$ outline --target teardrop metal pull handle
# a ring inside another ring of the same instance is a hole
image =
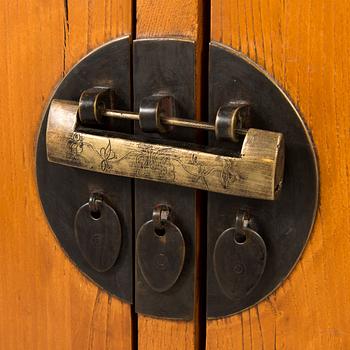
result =
[[[166,206],[157,206],[154,211],[153,219],[142,225],[138,233],[136,241],[136,250],[137,262],[143,277],[149,286],[155,291],[161,293],[170,289],[177,281],[183,269],[185,257],[185,242],[182,234],[179,228],[169,220],[170,209]]]
[[[242,299],[251,293],[259,282],[265,269],[267,253],[265,244],[263,239],[257,232],[250,228],[244,218],[244,214],[238,214],[235,227],[230,228],[226,230],[219,236],[214,249],[214,269],[217,280],[222,290],[226,296],[232,300]]]
[[[112,207],[103,201],[101,196],[93,194],[90,197],[89,202],[81,206],[77,212],[74,225],[76,242],[82,255],[92,268],[99,272],[104,272],[109,270],[115,263],[119,255],[122,240],[120,220],[117,214]]]

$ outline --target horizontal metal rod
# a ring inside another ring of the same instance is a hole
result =
[[[192,128],[206,130],[211,131],[215,131],[215,126],[206,122],[187,120],[187,119],[171,117],[161,117],[161,123],[166,124],[164,125],[176,126]]]
[[[120,119],[133,120],[138,121],[139,119],[139,114],[132,112],[127,112],[123,111],[106,109],[102,114],[107,117],[116,118]]]
[[[168,117],[164,116],[160,118],[162,124],[171,126],[175,126],[191,128],[204,130],[211,131],[215,132],[215,125],[205,122],[199,121],[195,121],[182,118]],[[139,114],[135,112],[128,112],[117,110],[106,109],[103,113],[104,116],[114,118],[130,120],[139,121]],[[244,129],[236,129],[235,132],[244,135],[248,132]]]
[[[190,128],[201,129],[211,131],[215,131],[215,126],[206,122],[194,121],[182,118],[168,117],[162,116],[164,117],[160,117],[161,123],[165,125],[174,126],[186,127]],[[124,119],[130,120],[139,121],[139,114],[135,112],[126,112],[118,110],[114,110],[106,109],[103,114],[104,116],[113,118]]]

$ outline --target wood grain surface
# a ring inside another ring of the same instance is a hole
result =
[[[0,350],[24,349],[131,349],[132,343],[131,311],[129,306],[107,295],[89,281],[78,271],[64,254],[49,228],[40,205],[35,179],[35,143],[43,108],[54,86],[73,64],[90,50],[110,39],[131,32],[131,0],[94,0],[70,1],[46,0],[12,1],[0,0],[0,8],[0,73],[2,84],[0,91],[1,117],[0,136],[0,185],[2,199],[0,203],[0,233],[1,237],[0,258]]]
[[[196,119],[199,120],[201,115],[202,74],[202,68],[201,63],[202,59],[203,37],[203,4],[201,0],[190,0],[186,1],[176,0],[136,0],[136,38],[157,37],[169,37],[184,38],[196,41],[196,97],[195,101],[196,107]],[[162,349],[173,350],[185,350],[198,349],[200,345],[199,299],[198,287],[196,291],[195,303],[196,301],[194,320],[190,322],[162,320],[138,315],[138,348],[144,350]],[[197,234],[197,250],[196,253],[199,254],[199,235]],[[197,226],[197,233],[201,230],[199,224],[200,220],[198,215]]]
[[[35,182],[35,141],[40,122],[40,115],[54,86],[76,61],[92,49],[108,40],[132,31],[132,0],[42,0],[12,1],[0,0],[0,71],[2,82],[0,93],[0,186],[2,197],[0,204],[0,349],[132,349],[132,317],[130,307],[109,296],[83,277],[64,254],[49,228],[41,208]],[[349,46],[350,2],[343,0],[211,0],[211,38],[242,51],[266,69],[288,93],[299,108],[312,132],[319,159],[321,184],[320,205],[311,239],[298,265],[282,286],[265,301],[247,311],[232,317],[207,322],[206,349],[286,349],[291,350],[350,349],[350,275],[348,267],[350,259],[349,219],[350,199],[349,173],[350,155],[350,83]],[[198,120],[201,113],[203,32],[208,24],[203,19],[203,2],[199,0],[136,0],[136,34],[138,38],[167,36],[189,38],[197,41],[196,102]],[[198,308],[193,322],[173,322],[140,316],[138,320],[138,349],[200,349],[200,325]]]
[[[300,262],[290,276],[275,293],[256,307],[233,317],[207,322],[207,349],[288,349],[292,350],[307,349],[350,349],[350,275],[349,271],[350,251],[349,229],[350,189],[349,185],[350,143],[350,95],[349,34],[350,2],[341,0],[328,1],[302,0],[214,0],[211,9],[211,39],[227,44],[249,56],[267,70],[289,94],[299,108],[312,132],[319,159],[321,187],[320,192],[320,205],[315,226],[310,240]]]

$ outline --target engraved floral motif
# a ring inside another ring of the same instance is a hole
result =
[[[124,154],[118,156],[112,149],[111,141],[109,138],[107,145],[98,149],[91,143],[84,141],[84,136],[76,132],[71,134],[67,141],[67,149],[68,157],[76,162],[79,162],[79,158],[83,153],[85,149],[89,149],[95,153],[100,159],[100,168],[102,172],[112,173],[115,168],[116,164],[122,161],[126,161],[130,167],[134,169],[135,173],[134,177],[147,178],[172,183],[177,183],[176,178],[177,172],[182,171],[178,169],[179,165],[188,176],[187,182],[195,184],[201,183],[205,188],[209,189],[208,179],[214,172],[216,177],[217,175],[222,188],[227,189],[240,178],[233,161],[228,159],[223,159],[223,163],[209,166],[204,162],[199,160],[195,152],[188,157],[183,158],[175,156],[171,147],[160,148],[150,144],[138,143],[138,150],[132,150]]]
[[[111,144],[110,140],[108,140],[108,144],[106,147],[102,147],[99,151],[99,154],[101,158],[102,159],[100,164],[101,168],[102,171],[107,172],[111,170],[112,168],[110,161],[116,158],[115,153],[116,152],[112,151]]]
[[[178,160],[178,161],[186,172],[188,174],[191,176],[191,181],[194,183],[198,183],[200,182],[204,184],[207,189],[208,187],[207,178],[211,173],[215,171],[215,168],[206,166],[205,163],[201,162],[198,161],[197,155],[193,153],[190,159],[187,164],[185,164],[180,160]]]
[[[76,132],[71,134],[67,141],[67,149],[68,157],[73,160],[78,161],[80,156],[84,151],[86,147],[90,149],[96,153],[101,159],[100,165],[102,172],[109,172],[112,168],[110,161],[116,158],[115,153],[112,149],[110,140],[108,138],[108,143],[106,147],[101,147],[98,151],[93,144],[84,142],[83,136],[79,133]]]
[[[72,133],[68,139],[67,144],[68,152],[68,157],[71,159],[75,159],[83,152],[84,146],[84,141],[82,135],[78,133]]]
[[[221,185],[222,183],[223,188],[228,189],[231,185],[233,183],[238,180],[239,180],[239,174],[235,171],[235,167],[233,161],[228,159],[224,159],[224,162],[223,167],[221,171],[221,177],[220,175],[221,181]]]
[[[155,178],[170,181],[175,181],[175,168],[173,163],[171,159],[170,149],[161,149],[163,150],[156,149],[151,145],[139,144],[140,152],[137,152],[135,160],[134,166],[136,170],[136,176],[140,176],[144,177]]]

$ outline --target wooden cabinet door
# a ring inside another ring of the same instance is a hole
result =
[[[4,199],[1,204],[0,225],[1,237],[0,260],[0,349],[132,349],[132,315],[130,306],[121,302],[102,291],[84,277],[65,255],[46,222],[37,191],[35,173],[35,151],[36,139],[40,124],[40,116],[53,88],[72,66],[89,51],[109,40],[132,31],[132,0],[65,1],[51,0],[32,0],[28,1],[1,1],[0,21],[1,35],[1,59],[0,69],[4,88],[0,91],[0,100],[3,107],[1,114],[1,187]]]
[[[275,0],[211,0],[211,39],[222,42],[242,52],[266,69],[287,92],[299,109],[312,133],[319,161],[320,175],[320,201],[315,224],[310,240],[299,262],[290,276],[271,296],[256,306],[238,315],[220,320],[207,322],[207,349],[350,349],[349,300],[350,274],[347,267],[350,256],[349,225],[349,164],[350,89],[348,52],[349,48],[348,19],[350,12],[349,1],[339,0],[331,1],[295,0],[291,1]]]
[[[2,0],[0,13],[1,43],[0,68],[2,84],[0,91],[1,120],[0,137],[0,163],[2,199],[0,203],[0,349],[180,349],[350,349],[350,309],[349,296],[350,276],[347,267],[350,256],[349,225],[349,157],[350,98],[348,18],[350,14],[350,5],[347,1],[281,0],[109,0],[44,0],[10,1]],[[205,252],[199,248],[205,245],[203,231],[205,198],[198,195],[198,209],[196,213],[197,277],[195,296],[195,311],[192,321],[172,321],[136,315],[132,307],[107,294],[81,274],[66,256],[52,234],[44,216],[36,186],[35,169],[35,147],[41,113],[53,88],[75,63],[89,51],[111,39],[128,34],[135,38],[162,37],[186,38],[196,41],[196,119],[206,119],[208,47],[209,40],[219,41],[240,51],[255,61],[277,80],[298,107],[312,133],[319,160],[321,185],[320,204],[314,229],[303,256],[288,279],[266,300],[244,312],[227,318],[207,321],[205,315]]]

